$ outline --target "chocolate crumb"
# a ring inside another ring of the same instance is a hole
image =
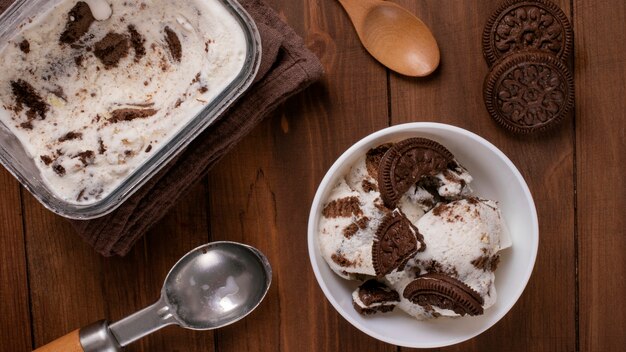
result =
[[[111,112],[112,117],[109,120],[110,122],[115,123],[122,121],[130,121],[139,118],[146,118],[155,115],[158,111],[154,109],[139,109],[125,108],[123,109],[118,109]]]
[[[343,234],[346,238],[350,238],[355,235],[358,231],[360,229],[364,229],[366,228],[368,224],[370,219],[368,217],[364,216],[351,224],[344,228],[343,233]]]
[[[330,218],[345,217],[349,217],[353,215],[359,216],[363,214],[359,203],[359,199],[355,196],[347,197],[331,201],[325,206],[322,212],[323,216]]]
[[[74,58],[75,63],[77,66],[81,66],[84,58],[83,55],[79,55]]]
[[[437,216],[441,216],[443,212],[449,209],[449,206],[443,203],[441,203],[432,210],[433,211],[433,215]]]
[[[365,216],[359,219],[358,219],[356,223],[359,228],[361,229],[365,229],[369,223],[369,217]]]
[[[152,150],[152,146],[150,143],[147,148],[145,150],[146,153],[150,152]]]
[[[25,129],[32,130],[33,128],[32,122],[30,121],[26,121],[28,122],[24,122],[19,125],[20,127]]]
[[[84,187],[79,193],[77,196],[76,200],[79,201],[80,201],[83,196],[86,189]]]
[[[175,104],[175,108],[177,108],[182,104],[182,100],[181,99],[177,99],[176,103]]]
[[[355,263],[351,261],[341,254],[335,254],[337,253],[331,255],[331,257],[332,261],[342,267],[348,267],[353,266],[356,264]]]
[[[378,191],[378,188],[376,184],[367,180],[363,180],[361,185],[363,189],[365,192]]]
[[[24,39],[19,45],[20,50],[26,54],[28,54],[30,51],[30,44],[28,40]]]
[[[99,148],[98,150],[99,154],[103,154],[105,153],[107,149],[104,144],[102,139],[100,137],[98,140]]]
[[[204,86],[201,87],[197,90],[202,94],[203,94],[208,91],[208,88]]]
[[[78,139],[82,139],[82,133],[72,131],[67,133],[66,134],[58,139],[59,142],[64,142],[70,140]]]
[[[147,53],[144,46],[145,40],[141,34],[137,30],[135,26],[131,24],[127,26],[130,36],[131,44],[134,50],[135,54],[135,62],[137,62]]]
[[[49,156],[45,155],[41,155],[40,158],[46,166],[50,165],[53,161],[53,159]]]
[[[109,32],[105,37],[96,43],[94,53],[97,58],[100,59],[107,69],[113,67],[117,66],[120,60],[128,55],[129,49],[129,39],[124,35],[112,32]]]
[[[65,168],[62,165],[58,164],[54,164],[52,168],[54,172],[58,174],[60,177],[64,176],[66,172]]]
[[[478,269],[485,271],[490,271],[494,272],[496,270],[500,260],[499,254],[494,254],[496,255],[490,256],[485,255],[475,259],[471,261],[471,264]]]
[[[76,155],[75,158],[79,158],[80,161],[86,166],[90,164],[93,164],[95,158],[95,154],[94,152],[90,150],[86,150],[86,151],[81,152]]]
[[[386,152],[390,149],[392,145],[391,143],[387,143],[371,149],[366,153],[366,167],[369,175],[374,179],[378,179],[378,171],[380,162]]]
[[[343,229],[343,234],[345,238],[350,238],[355,235],[358,231],[358,225],[354,223],[352,223]]]
[[[29,83],[19,78],[17,81],[11,81],[12,92],[16,100],[17,108],[21,110],[24,105],[29,109],[26,114],[29,121],[35,119],[37,115],[42,121],[50,107],[41,97]]]
[[[171,54],[175,61],[180,62],[182,57],[182,46],[178,37],[176,33],[168,26],[164,28],[166,35],[165,40],[168,45]]]
[[[72,44],[85,34],[88,32],[90,26],[95,20],[87,3],[80,1],[68,12],[68,20],[64,30],[60,38],[60,42],[66,44]]]

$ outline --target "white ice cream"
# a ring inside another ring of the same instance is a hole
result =
[[[498,253],[501,249],[500,242],[503,227],[503,220],[496,203],[489,200],[479,200],[474,198],[455,201],[448,204],[440,204],[421,218],[416,224],[426,243],[426,250],[416,254],[413,260],[407,264],[405,271],[414,272],[416,267],[423,273],[430,271],[434,267],[438,272],[447,274],[463,282],[478,293],[484,300],[483,308],[487,309],[496,302],[495,273],[490,268],[491,263],[497,264]],[[403,298],[398,307],[419,319],[427,318],[432,316],[432,312],[425,311],[422,307]],[[385,278],[388,285],[402,293],[404,289],[414,278],[406,275],[389,275]],[[452,311],[434,307],[436,313],[446,316],[459,316]]]
[[[139,166],[155,153],[234,80],[243,66],[246,53],[245,37],[242,28],[226,8],[218,0],[199,0],[179,1],[157,0],[130,1],[122,0],[89,0],[89,4],[96,21],[91,24],[89,31],[74,44],[61,44],[59,39],[65,28],[69,12],[78,1],[64,1],[26,22],[22,31],[5,46],[0,53],[3,68],[0,72],[0,121],[18,137],[41,171],[43,178],[53,192],[64,201],[86,204],[95,202],[108,194]],[[112,31],[130,38],[130,25],[142,36],[145,55],[138,56],[133,46],[115,67],[107,68],[94,54],[95,44]],[[11,83],[20,79],[30,84],[49,107],[44,120],[39,117],[31,121],[31,129],[23,127],[28,120],[25,107],[18,111]],[[156,112],[151,116],[113,122],[111,112],[121,109],[150,109]],[[183,50],[179,61],[174,57],[166,38],[166,27],[176,34]],[[61,141],[70,131],[81,136]],[[28,41],[29,49],[26,53],[19,45]]]
[[[494,273],[499,257],[497,252],[511,245],[509,235],[496,202],[473,197],[470,185],[472,177],[458,162],[455,167],[448,169],[411,187],[397,203],[397,207],[416,227],[424,238],[425,251],[416,253],[401,270],[395,270],[381,279],[385,284],[398,292],[400,297],[397,307],[418,319],[426,319],[438,316],[459,316],[454,311],[435,307],[431,311],[411,302],[403,297],[404,288],[420,274],[435,272],[447,274],[465,283],[483,297],[485,310],[496,302],[495,277]],[[372,260],[372,247],[376,231],[384,216],[391,211],[383,206],[376,179],[368,172],[366,156],[362,156],[350,169],[334,188],[324,205],[325,210],[342,201],[353,200],[354,206],[341,209],[353,209],[340,215],[323,212],[319,225],[319,247],[323,256],[332,270],[346,279],[366,280],[375,276]],[[358,289],[352,294],[355,304],[364,307],[358,296]],[[359,219],[368,218],[366,226],[359,226]],[[351,227],[353,231],[345,231]]]

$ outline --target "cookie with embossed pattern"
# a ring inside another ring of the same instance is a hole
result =
[[[489,66],[493,65],[501,59],[514,53],[538,51],[551,54],[563,61],[567,60],[572,50],[573,34],[572,26],[563,11],[553,2],[546,0],[508,0],[503,3],[489,19],[484,29],[482,43],[484,56]]]
[[[425,138],[411,138],[399,142],[393,145],[384,155],[380,162],[378,173],[378,179],[381,196],[386,206],[391,209],[395,208],[396,204],[407,190],[424,176],[432,176],[447,169],[448,165],[453,161],[454,157],[450,151],[439,143]]]
[[[423,237],[418,230],[404,214],[398,210],[394,210],[386,215],[382,220],[376,231],[372,247],[372,262],[377,277],[382,277],[397,269],[402,270],[407,261],[416,253],[425,249]]]
[[[410,301],[421,306],[428,307],[428,306],[451,310],[462,316],[468,315],[473,316],[483,314],[483,299],[477,292],[467,285],[451,276],[438,273],[431,273],[419,277],[413,281],[404,289],[403,296]]]
[[[570,111],[574,102],[574,79],[565,64],[553,55],[539,52],[513,54],[500,61],[494,66],[485,79],[483,93],[486,107],[492,118],[505,128],[515,133],[525,134],[543,131],[557,125]]]

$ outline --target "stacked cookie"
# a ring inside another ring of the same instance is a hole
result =
[[[572,75],[566,63],[572,50],[573,33],[571,25],[562,10],[555,4],[547,0],[508,0],[489,18],[483,34],[483,52],[490,69],[483,86],[484,101],[488,111],[492,118],[505,128],[515,133],[524,134],[543,131],[557,125],[567,114],[574,104],[574,84]]]

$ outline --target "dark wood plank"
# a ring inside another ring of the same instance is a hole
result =
[[[411,79],[391,74],[391,102],[392,124],[414,121],[434,121],[452,124],[472,131],[491,141],[512,159],[527,181],[536,202],[540,226],[540,247],[534,273],[523,295],[514,308],[493,328],[471,341],[443,350],[472,351],[504,350],[509,351],[571,351],[576,349],[575,310],[575,267],[573,183],[573,115],[555,131],[538,138],[520,138],[511,136],[496,125],[487,114],[482,97],[482,83],[488,69],[481,52],[481,34],[488,17],[501,2],[494,0],[487,1],[425,0],[420,1],[400,0],[398,2],[418,15],[432,30],[440,46],[442,58],[441,66],[432,76],[422,79]],[[570,11],[569,0],[556,1],[567,15]]]
[[[102,293],[103,275],[100,256],[79,238],[67,221],[44,208],[28,191],[22,190],[24,213],[32,309],[34,342],[37,348],[69,332],[105,317],[105,301]]]
[[[317,185],[330,165],[344,150],[361,137],[387,125],[386,74],[362,49],[348,19],[336,1],[305,1],[274,0],[269,3],[280,12],[319,56],[326,69],[324,81],[288,103],[249,136],[211,172],[209,177],[212,238],[240,241],[256,246],[268,256],[274,271],[273,284],[263,304],[244,321],[216,332],[219,351],[342,351],[370,350],[394,351],[395,347],[378,342],[361,333],[339,316],[325,299],[313,276],[306,245],[308,212]]]
[[[181,203],[152,230],[143,241],[139,242],[126,258],[102,258],[81,240],[66,221],[43,208],[31,195],[25,192],[25,213],[34,325],[35,345],[40,346],[72,330],[104,318],[114,321],[157,301],[164,279],[172,265],[188,251],[208,241],[208,232],[205,185],[199,183]],[[212,351],[213,332],[196,332],[170,327],[128,347],[128,351],[150,351],[154,350],[173,351],[185,345],[185,351]]]
[[[0,321],[0,340],[2,344],[0,350],[9,351],[24,351],[31,348],[31,322],[30,318],[26,260],[20,198],[20,185],[5,169],[0,167],[0,192],[2,196],[0,203],[0,249],[3,253],[0,257],[0,310],[2,314]]]
[[[626,20],[626,3],[617,1],[596,1],[592,3],[574,0],[575,45],[577,116],[576,120],[577,140],[576,148],[577,166],[577,193],[580,283],[580,351],[612,351],[623,350],[626,345],[626,308],[621,304],[626,290],[626,239],[625,235],[626,221],[623,215],[626,204],[626,189],[623,184],[626,144],[626,116],[625,87],[626,70],[624,54],[626,50],[626,35],[622,27]]]
[[[190,190],[188,194],[180,200],[177,206],[158,224],[145,236],[146,246],[147,266],[146,280],[149,290],[142,290],[149,304],[157,299],[164,280],[171,267],[184,255],[192,249],[209,242],[209,223],[208,216],[207,183],[205,178]],[[166,328],[148,337],[142,342],[144,351],[171,351],[210,352],[214,351],[214,331],[193,331],[174,326]]]

